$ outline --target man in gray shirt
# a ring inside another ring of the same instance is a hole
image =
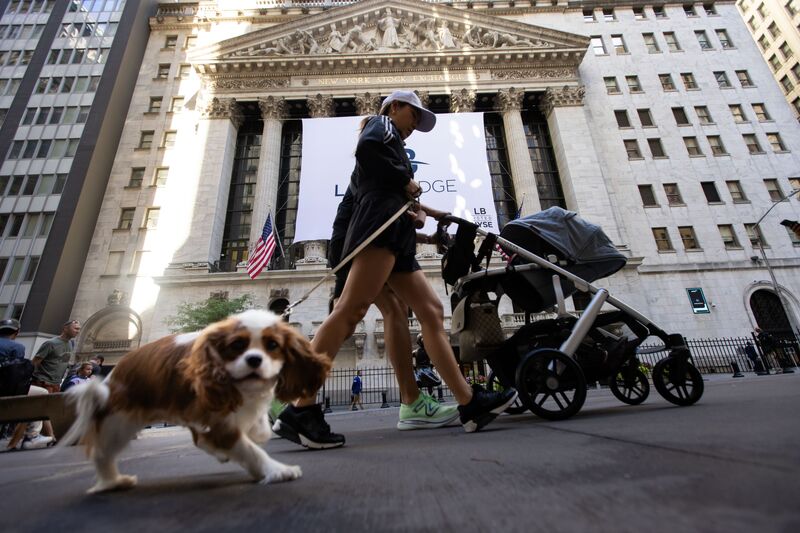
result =
[[[70,364],[70,359],[74,350],[74,339],[80,332],[80,323],[76,320],[70,320],[62,325],[61,335],[47,341],[41,345],[33,359],[34,369],[32,384],[45,388],[51,393],[59,392],[61,384]]]

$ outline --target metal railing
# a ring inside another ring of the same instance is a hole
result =
[[[352,401],[351,390],[353,379],[357,371],[361,373],[360,375],[362,383],[361,400],[364,405],[400,406],[401,398],[393,368],[389,367],[361,368],[360,369],[342,368],[331,370],[322,389],[318,393],[317,402],[332,406],[345,406],[350,405]],[[447,386],[442,383],[442,386],[431,391],[432,395],[437,398],[448,401],[452,399],[452,394]]]

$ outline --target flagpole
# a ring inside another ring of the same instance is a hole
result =
[[[277,229],[276,217],[272,217],[273,223],[273,228],[277,237],[277,242],[281,252],[281,256],[285,258],[285,253],[282,246],[282,240],[279,233]],[[268,212],[271,214],[271,211]]]

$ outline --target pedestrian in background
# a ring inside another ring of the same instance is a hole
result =
[[[363,405],[361,401],[362,383],[361,376],[361,371],[359,370],[354,377],[351,388],[351,395],[352,399],[351,408],[353,411],[358,410],[358,405],[363,411]]]

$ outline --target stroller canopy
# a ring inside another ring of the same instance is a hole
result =
[[[581,218],[575,213],[559,207],[552,207],[538,213],[508,222],[499,235],[525,249],[538,248],[536,241],[541,239],[557,250],[560,257],[576,264],[582,264],[608,261],[616,266],[608,275],[622,268],[626,262],[625,256],[619,252],[600,227]]]

